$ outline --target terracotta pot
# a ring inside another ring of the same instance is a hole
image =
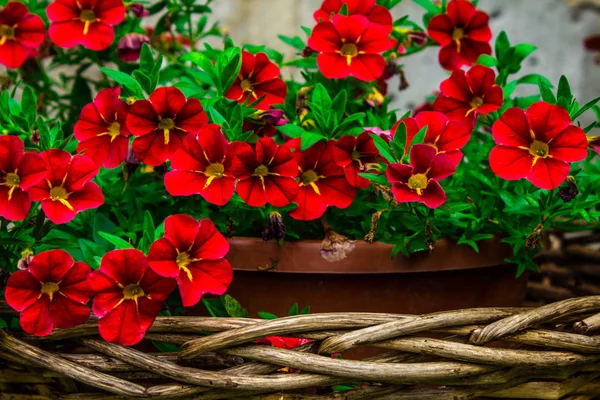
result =
[[[408,258],[400,254],[391,260],[392,245],[359,241],[348,257],[342,261],[330,262],[321,257],[320,241],[285,242],[282,246],[275,242],[264,243],[260,238],[232,238],[228,258],[234,269],[234,278],[228,292],[248,309],[250,316],[255,317],[259,311],[267,311],[280,316],[286,316],[291,305],[298,302],[300,308],[311,305],[311,312],[381,312],[418,314],[453,309],[492,306],[518,306],[525,295],[526,277],[515,278],[516,268],[503,260],[512,254],[510,247],[495,239],[479,242],[479,254],[469,246],[457,244],[447,240],[437,240],[433,253],[425,252],[415,253]]]

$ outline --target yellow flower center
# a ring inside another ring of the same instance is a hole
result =
[[[424,174],[420,173],[411,176],[408,181],[408,187],[417,191],[417,192],[420,196],[423,190],[427,188],[428,182],[427,176]]]
[[[12,188],[13,187],[18,187],[20,183],[20,179],[18,175],[15,173],[7,173],[5,179],[5,185],[6,185]]]
[[[351,159],[354,161],[356,161],[360,159],[361,153],[358,151],[355,150],[351,152]]]
[[[15,39],[15,28],[7,25],[0,25],[0,34],[1,42],[0,44],[3,44],[6,39]]]
[[[57,283],[51,282],[47,282],[42,285],[41,289],[41,293],[44,294],[48,295],[51,301],[53,298],[53,294],[59,290],[59,286]]]
[[[267,176],[269,172],[268,167],[264,165],[259,165],[261,166],[256,167],[253,174],[254,176],[258,176],[262,177]]]
[[[470,103],[471,107],[475,109],[481,107],[484,103],[482,98],[478,97],[474,97],[471,101]]]
[[[250,81],[251,80],[245,79],[241,81],[240,85],[243,91],[246,92],[252,92],[253,90],[252,82]]]
[[[548,144],[537,140],[534,140],[530,146],[529,150],[530,154],[536,157],[544,158],[548,157],[549,153],[549,148]]]
[[[318,174],[313,170],[306,170],[301,176],[301,180],[304,185],[308,185],[318,180],[319,178]]]
[[[108,127],[108,132],[111,137],[111,141],[112,141],[117,137],[120,135],[120,127],[121,129],[119,122],[115,121]]]
[[[158,124],[158,128],[161,129],[171,130],[174,129],[175,125],[173,119],[169,118],[164,118],[166,119],[161,119]]]
[[[125,300],[133,300],[137,302],[138,297],[142,297],[146,296],[144,291],[139,285],[135,284],[129,284],[123,288],[123,295]]]
[[[188,265],[194,262],[200,261],[200,259],[198,259],[190,258],[189,254],[186,252],[185,252],[178,254],[178,255],[176,259],[176,263],[180,269],[184,271],[190,281],[193,281],[193,277],[191,272],[188,267]]]
[[[353,43],[346,43],[341,47],[340,51],[341,55],[348,57],[354,57],[358,55],[358,47]]]
[[[463,29],[461,28],[455,28],[452,34],[452,39],[455,41],[459,41],[465,37],[465,34]]]
[[[214,177],[221,178],[225,175],[224,172],[224,165],[220,163],[213,163],[208,166],[204,172],[205,175],[210,177]]]
[[[96,21],[96,17],[94,12],[92,10],[86,9],[88,10],[82,10],[80,14],[80,19],[81,21],[90,23]]]
[[[65,188],[61,186],[57,186],[50,189],[50,196],[52,201],[58,201],[65,200],[68,198],[68,194]]]

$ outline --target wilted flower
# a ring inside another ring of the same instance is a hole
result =
[[[0,290],[4,290],[6,287],[7,282],[10,275],[9,272],[0,267]]]
[[[122,61],[129,62],[133,62],[137,61],[140,57],[141,50],[144,43],[149,43],[150,39],[146,36],[142,34],[136,33],[130,33],[123,36],[120,41],[117,48],[118,56]]]
[[[36,129],[36,131],[35,129],[30,137],[30,140],[33,145],[36,146],[38,145],[41,139],[41,137],[39,132],[40,131]]]
[[[145,9],[145,8],[142,4],[136,3],[132,3],[126,8],[130,11],[132,11],[135,16],[139,18],[149,15],[149,11]]]
[[[21,254],[21,258],[19,260],[17,264],[18,269],[21,270],[27,270],[33,258],[34,253],[33,252],[30,248],[26,248]]]
[[[263,239],[265,242],[273,239],[277,241],[280,241],[284,239],[286,232],[286,228],[283,223],[281,214],[277,212],[271,212],[269,216],[269,222],[266,228],[263,230],[262,235]]]
[[[356,241],[352,240],[349,240],[349,238],[336,232],[324,219],[322,222],[325,229],[325,237],[321,244],[321,254],[324,259],[330,262],[340,261],[348,257],[349,254],[354,250]]]
[[[567,185],[559,188],[557,194],[565,203],[569,202],[575,198],[579,193],[578,187],[575,180],[574,176],[568,176],[566,180]]]

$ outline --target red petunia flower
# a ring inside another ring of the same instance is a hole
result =
[[[450,77],[441,83],[440,89],[441,93],[434,102],[433,107],[435,111],[439,111],[447,115],[450,119],[461,122],[470,129],[474,126],[477,115],[482,114],[487,114],[496,111],[502,106],[504,98],[502,88],[495,84],[495,74],[493,70],[487,67],[480,65],[475,65],[469,71],[457,70],[453,71]]]
[[[46,166],[43,159],[38,154],[30,153],[24,153],[24,145],[21,139],[16,136],[0,136],[0,216],[10,220],[22,220],[26,218],[31,206],[31,202],[30,195],[25,191],[43,180],[47,173]]]
[[[251,150],[250,146],[246,143],[239,142],[229,143],[222,133],[219,125],[213,124],[207,124],[201,131],[198,137],[191,135],[185,138],[181,147],[172,157],[171,166],[174,169],[165,175],[165,185],[168,192],[173,196],[189,196],[197,193],[210,203],[218,205],[225,205],[230,199],[234,192],[236,180],[231,170],[234,157],[241,152]]]
[[[488,23],[489,17],[485,12],[477,10],[471,2],[466,0],[452,0],[448,4],[446,13],[433,16],[428,25],[428,33],[430,37],[442,46],[439,55],[439,61],[442,67],[448,70],[460,69],[461,66],[474,64],[481,54],[491,54],[492,50],[489,42],[492,36]]]
[[[61,224],[71,221],[81,211],[99,207],[104,201],[102,192],[98,185],[90,181],[98,172],[98,167],[88,156],[78,155],[73,156],[65,151],[57,149],[51,149],[41,154],[48,171],[44,180],[29,188],[28,191],[33,201],[41,201],[42,208],[47,217],[55,224]]]
[[[436,208],[443,204],[447,199],[445,192],[438,182],[439,181],[451,175],[455,172],[455,167],[451,159],[447,154],[437,153],[432,146],[421,144],[413,145],[410,155],[410,165],[396,163],[388,165],[386,176],[388,180],[392,183],[392,191],[397,201],[402,202],[422,202],[430,208]]]
[[[89,289],[95,294],[92,307],[93,312],[99,319],[99,333],[104,340],[128,346],[134,345],[140,342],[162,308],[163,303],[176,286],[176,280],[162,277],[149,268],[147,257],[140,251],[135,249],[111,250],[101,260],[100,268],[89,275],[87,281]]]
[[[296,180],[298,173],[298,166],[294,157],[289,148],[277,145],[273,139],[267,137],[259,139],[256,145],[256,151],[249,150],[236,155],[231,168],[233,174],[238,180],[236,189],[242,200],[252,207],[263,207],[267,202],[276,207],[282,207],[290,203],[298,193],[298,184]]]
[[[570,170],[570,162],[580,161],[586,158],[588,142],[585,133],[581,128],[574,126],[568,113],[565,109],[542,101],[535,103],[528,108],[526,112],[518,108],[511,108],[505,111],[501,117],[492,127],[492,133],[497,146],[493,148],[490,154],[490,167],[500,177],[507,180],[515,180],[526,178],[536,187],[549,190],[558,187],[567,177]]]
[[[45,36],[45,26],[43,20],[38,16],[29,12],[27,8],[24,4],[17,2],[9,2],[4,9],[0,10],[0,63],[9,68],[18,68],[35,52],[37,47],[43,43]]]
[[[220,295],[225,293],[233,278],[233,273],[230,263],[224,258],[230,250],[229,243],[210,220],[204,219],[199,221],[187,215],[179,214],[168,217],[165,221],[165,233],[164,237],[154,242],[150,248],[148,258],[149,266],[159,275],[170,278],[176,278],[182,299],[183,306],[188,307],[197,304],[205,293]]]
[[[259,109],[265,110],[269,109],[271,105],[284,103],[287,93],[287,87],[285,83],[281,78],[280,68],[271,62],[265,53],[259,53],[255,55],[244,50],[242,52],[242,64],[240,72],[238,76],[231,87],[225,95],[225,97],[243,104],[249,98],[249,104],[251,104],[263,96],[265,96],[255,107]]]
[[[208,118],[199,100],[192,98],[187,100],[185,96],[178,88],[164,87],[155,90],[151,95],[149,100],[138,100],[130,108],[126,121],[128,130],[136,137],[133,142],[133,150],[136,157],[141,161],[151,166],[158,166],[171,157],[181,146],[184,137],[190,134],[196,135],[204,125],[208,124]]]
[[[459,150],[469,141],[471,133],[462,123],[449,120],[447,116],[439,112],[422,111],[412,118],[405,118],[395,124],[391,131],[394,136],[400,124],[404,123],[406,127],[406,139],[405,149],[407,150],[410,143],[418,132],[423,128],[427,126],[426,134],[423,143],[432,147],[439,153],[446,153],[451,159],[456,167],[462,159],[462,152]]]
[[[46,11],[48,18],[52,23],[49,29],[49,36],[53,43],[62,48],[71,48],[81,44],[88,49],[96,51],[104,50],[110,46],[114,39],[115,32],[113,26],[122,22],[125,17],[126,9],[122,0],[56,0],[48,6]]]
[[[388,38],[389,32],[380,25],[369,22],[366,16],[359,15],[345,16],[337,14],[333,16],[331,21],[322,21],[315,26],[307,44],[314,50],[318,52],[317,63],[320,70],[326,78],[337,79],[352,76],[363,81],[373,81],[382,76],[386,65],[385,59],[380,53],[391,49],[393,45],[392,41]]]
[[[268,337],[261,339],[256,340],[256,343],[266,344],[275,347],[286,349],[293,349],[300,346],[313,341],[309,339],[289,337],[275,336],[268,336]]]
[[[85,155],[93,159],[98,166],[103,166],[107,168],[114,168],[118,166],[124,161],[127,154],[130,133],[126,126],[126,119],[129,108],[128,104],[119,98],[120,94],[120,88],[108,88],[100,91],[92,103],[87,104],[82,110],[78,121],[74,127],[74,137],[80,141],[77,148],[78,153],[84,151]]]
[[[344,175],[344,169],[335,162],[333,148],[335,143],[322,141],[315,144],[305,151],[300,151],[300,139],[295,139],[286,143],[286,146],[295,147],[294,154],[297,162],[300,175],[299,190],[293,201],[299,206],[290,212],[291,217],[298,220],[311,220],[322,217],[328,206],[335,206],[339,208],[349,207],[356,195],[357,189],[350,184]]]
[[[7,303],[13,308],[20,313],[20,324],[24,331],[30,334],[38,336],[48,336],[54,328],[72,328],[87,321],[90,315],[90,311],[87,305],[91,295],[87,289],[86,278],[91,271],[90,267],[82,262],[74,262],[73,258],[66,252],[62,250],[51,250],[40,253],[34,257],[26,270],[21,270],[12,274],[8,280],[5,295]]]
[[[364,15],[369,21],[380,25],[391,32],[393,25],[393,19],[390,12],[387,8],[376,4],[375,0],[324,0],[321,6],[321,8],[314,13],[314,18],[317,22],[326,21],[330,21],[332,14],[337,14],[340,12],[344,5],[346,5],[348,10],[348,15]]]
[[[376,163],[379,153],[370,134],[373,132],[365,131],[357,137],[348,135],[342,137],[336,142],[333,148],[333,154],[335,162],[344,169],[344,173],[349,183],[353,186],[359,188],[366,188],[370,185],[370,181],[363,177],[359,176],[359,173],[366,172],[368,164]]]

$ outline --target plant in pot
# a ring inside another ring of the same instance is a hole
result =
[[[547,229],[578,230],[596,226],[598,219],[598,156],[589,148],[591,126],[580,128],[576,120],[595,105],[598,98],[580,106],[563,76],[555,89],[543,75],[519,75],[520,65],[536,47],[528,44],[511,45],[505,32],[498,34],[493,52],[487,15],[468,0],[443,2],[417,1],[426,11],[422,25],[406,16],[394,21],[390,12],[400,1],[326,1],[315,13],[315,26],[303,28],[306,37],[281,37],[297,50],[297,57],[287,61],[281,52],[259,45],[236,46],[227,36],[217,48],[204,39],[224,36],[218,25],[207,25],[210,1],[200,6],[189,0],[158,2],[148,8],[115,0],[82,4],[58,0],[29,5],[10,1],[0,12],[0,62],[7,66],[0,103],[0,264],[10,274],[4,293],[7,303],[20,313],[20,324],[27,333],[46,336],[55,328],[70,328],[88,320],[90,299],[104,339],[132,346],[140,341],[158,314],[175,315],[203,304],[212,315],[246,316],[260,312],[268,318],[286,313],[294,302],[318,311],[427,312],[460,307],[517,305],[523,296],[525,271],[537,269],[533,260]],[[450,73],[435,96],[412,113],[391,109],[390,80],[397,76],[406,85],[401,58],[439,46],[439,64]],[[533,85],[540,93],[518,96],[521,85]],[[159,17],[154,27],[148,28],[145,13]],[[282,68],[295,68],[284,81]],[[294,305],[290,314],[309,312]]]

